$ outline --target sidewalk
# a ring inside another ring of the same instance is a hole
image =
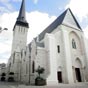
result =
[[[51,86],[45,85],[47,86],[29,86],[23,85],[19,85],[18,88],[88,88],[88,83],[78,83],[76,84],[58,84],[56,87],[55,85]]]
[[[52,85],[40,86],[33,86],[21,84],[17,83],[5,82],[0,82],[0,88],[88,88],[88,82],[84,82],[71,84],[61,84],[50,86]]]

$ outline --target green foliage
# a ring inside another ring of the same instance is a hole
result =
[[[38,74],[40,78],[40,74],[43,74],[45,70],[43,67],[38,66],[38,69],[36,71]]]

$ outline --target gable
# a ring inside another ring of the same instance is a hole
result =
[[[71,27],[75,28],[80,30],[81,28],[78,23],[76,19],[70,9],[68,9],[66,14],[63,20],[62,24],[64,24]]]
[[[82,30],[75,17],[69,8],[63,12],[58,18],[47,27],[44,31],[39,34],[39,41],[41,41],[44,37],[46,33],[50,33],[58,27],[59,25],[64,24],[71,27],[75,28],[79,30]]]

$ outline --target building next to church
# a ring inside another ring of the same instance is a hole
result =
[[[45,70],[43,74],[41,74],[41,77],[45,79],[46,79],[48,85],[49,84],[68,83],[68,84],[72,83],[83,82],[87,82],[88,80],[88,54],[87,41],[82,30],[82,29],[76,19],[72,12],[69,8],[66,10],[53,22],[42,32],[27,45],[26,46],[27,38],[27,34],[29,29],[30,31],[29,25],[26,19],[25,8],[25,0],[22,0],[22,2],[19,14],[16,22],[13,28],[13,38],[11,55],[8,61],[5,73],[6,73],[6,79],[4,80],[7,80],[12,77],[13,77],[14,80],[18,82],[30,84],[35,84],[35,80],[38,75],[36,71],[35,71],[39,66],[44,68]],[[3,72],[0,73],[3,74]],[[11,75],[12,74],[14,75]],[[2,79],[2,76],[1,77]]]

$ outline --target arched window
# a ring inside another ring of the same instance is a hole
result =
[[[28,72],[28,66],[26,62],[26,75]]]
[[[72,39],[72,48],[76,49],[76,43],[74,39]]]
[[[21,53],[21,59],[23,55],[23,54],[22,50]]]
[[[25,27],[24,29],[24,34],[25,32]]]
[[[26,57],[26,51],[24,52],[25,54]]]
[[[14,72],[10,72],[9,75],[14,75]]]
[[[10,62],[9,67],[11,67],[11,63]]]
[[[32,73],[34,73],[35,69],[35,62],[33,60],[32,67]]]
[[[2,73],[1,77],[2,76],[6,76],[6,73]]]

